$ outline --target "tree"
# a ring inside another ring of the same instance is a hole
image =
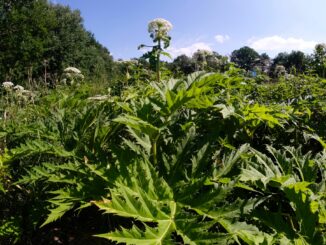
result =
[[[269,56],[267,55],[269,54],[264,53],[260,55],[258,64],[257,65],[257,66],[261,72],[266,73],[266,74],[269,73],[270,68],[271,64],[271,60]]]
[[[228,66],[228,58],[219,54],[218,53],[214,51],[203,50],[199,50],[194,53],[192,57],[193,61],[196,65],[196,70],[204,70],[209,72],[220,71],[220,72],[225,71],[227,66]]]
[[[201,70],[206,70],[208,65],[207,60],[210,55],[211,57],[211,51],[205,50],[198,50],[193,54],[192,59],[195,64],[196,70],[196,71]]]
[[[18,0],[0,0],[0,11],[2,14],[0,18],[0,50],[2,51],[0,55],[0,79],[5,80],[9,79],[17,83],[21,83],[26,80],[32,81],[38,79],[54,82],[59,79],[63,69],[69,66],[75,66],[82,70],[85,75],[89,77],[96,77],[100,74],[108,79],[111,72],[112,58],[108,50],[97,42],[91,33],[87,32],[83,25],[83,21],[79,11],[72,11],[69,7],[65,7],[61,5],[52,4],[45,0],[30,0],[26,1]]]
[[[231,62],[233,62],[241,68],[247,70],[247,71],[252,70],[253,70],[259,60],[259,54],[253,49],[247,46],[246,46],[236,50],[234,50],[231,55]]]
[[[322,44],[318,44],[315,46],[314,55],[313,54],[314,59],[313,64],[315,72],[320,76],[324,78],[326,77],[326,44],[324,43]]]
[[[170,66],[172,71],[177,75],[188,75],[196,71],[217,72],[223,72],[229,69],[229,64],[228,57],[221,55],[214,51],[204,50],[197,50],[190,58],[186,55],[181,55],[174,59],[174,60]]]
[[[195,62],[193,62],[192,58],[191,58],[186,55],[180,55],[173,60],[171,67],[174,73],[177,74],[182,73],[183,75],[187,75],[193,73],[195,70]]]
[[[307,70],[308,66],[308,58],[303,52],[299,51],[293,51],[289,54],[285,52],[279,53],[273,60],[272,70],[275,74],[275,68],[280,65],[284,67],[288,73],[293,73],[295,74],[299,73],[303,73]]]
[[[295,75],[297,73],[304,73],[307,67],[307,60],[306,56],[303,52],[299,51],[293,51],[289,54],[288,59],[288,65],[287,63],[288,69],[293,70],[295,71]]]
[[[228,57],[220,55],[220,54],[214,51],[210,53],[209,53],[206,58],[207,63],[208,71],[218,71],[223,72],[227,70],[229,66]]]

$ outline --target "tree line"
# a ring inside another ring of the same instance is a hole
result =
[[[0,0],[0,80],[4,81],[8,80],[19,83],[23,81],[33,82],[42,80],[47,83],[52,84],[58,81],[62,72],[66,67],[71,66],[77,67],[83,71],[84,75],[98,78],[109,79],[111,74],[112,65],[113,59],[109,51],[97,41],[91,33],[85,30],[80,12],[58,4],[53,4],[46,0]]]
[[[87,79],[108,81],[112,83],[123,84],[140,80],[150,80],[155,79],[155,61],[150,61],[146,55],[139,58],[135,58],[129,61],[114,61],[108,49],[99,43],[95,38],[93,34],[85,29],[80,12],[58,4],[54,4],[46,0],[0,0],[0,81],[12,81],[16,83],[30,83],[43,82],[48,85],[54,85],[60,81],[62,72],[66,67],[73,66],[81,70]],[[232,64],[254,74],[262,74],[274,78],[289,74],[295,75],[304,74],[317,75],[326,78],[326,44],[317,44],[313,53],[308,55],[300,51],[282,52],[272,59],[266,53],[260,54],[253,49],[246,46],[233,51],[229,57],[221,55],[214,51],[199,50],[190,57],[186,55],[181,55],[169,62],[164,62],[162,68],[162,75],[178,77],[190,74],[196,71],[219,72],[227,71]]]
[[[301,51],[283,52],[279,53],[274,59],[270,58],[268,54],[264,53],[260,54],[253,49],[247,46],[241,48],[233,51],[229,57],[220,55],[216,52],[209,52],[200,50],[194,53],[192,57],[189,57],[185,55],[181,55],[175,58],[170,66],[175,73],[188,74],[198,70],[215,71],[225,71],[232,61],[236,66],[245,70],[257,73],[265,74],[273,78],[288,74],[296,75],[306,73],[304,74],[317,75],[324,78],[326,77],[326,44],[316,44],[313,54],[306,54]]]

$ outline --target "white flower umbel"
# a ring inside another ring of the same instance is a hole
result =
[[[74,67],[66,67],[68,68],[64,69],[64,79],[66,80],[62,82],[65,84],[69,84],[71,85],[75,83],[76,82],[82,82],[80,81],[84,80],[84,76],[79,69],[78,69]]]
[[[2,87],[6,89],[11,89],[14,85],[12,82],[8,81],[2,83]]]
[[[64,72],[67,73],[81,74],[81,71],[78,69],[74,67],[66,67],[68,68],[64,69]]]
[[[148,27],[148,31],[153,37],[154,38],[159,38],[163,36],[166,36],[169,31],[173,28],[173,25],[168,21],[162,18],[157,18],[149,22]]]
[[[24,87],[19,85],[16,85],[14,88],[15,91],[20,92],[24,91]]]

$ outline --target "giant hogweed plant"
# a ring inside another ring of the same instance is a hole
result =
[[[135,163],[130,165],[129,175],[123,177],[112,190],[110,200],[106,199],[94,203],[107,213],[135,219],[133,228],[119,230],[99,236],[121,243],[134,244],[165,244],[183,242],[187,244],[226,244],[235,242],[253,244],[324,244],[325,224],[325,174],[324,153],[313,158],[311,153],[304,155],[292,148],[287,148],[283,151],[278,151],[268,146],[268,151],[275,159],[270,158],[266,155],[248,147],[244,146],[237,151],[219,160],[219,165],[210,165],[212,159],[206,156],[210,146],[206,145],[187,161],[193,150],[190,143],[198,137],[192,128],[179,145],[175,143],[177,150],[175,155],[165,156],[165,166],[171,166],[160,175],[147,168],[153,168],[152,164],[143,162],[144,153],[139,152],[140,158]],[[241,198],[236,198],[236,189],[241,189],[246,201],[242,204]],[[139,151],[139,147],[132,145],[129,141],[128,145],[135,151]],[[241,174],[231,175],[241,165]],[[238,222],[236,216],[243,221]],[[142,225],[135,221],[142,221]],[[248,200],[248,195],[253,197]]]
[[[256,217],[252,214],[263,207],[270,200],[270,196],[242,183],[246,179],[241,175],[237,182],[237,175],[226,176],[233,170],[232,165],[227,163],[224,158],[221,163],[222,168],[218,165],[210,169],[213,165],[210,158],[202,161],[202,155],[210,151],[208,145],[200,146],[204,137],[198,132],[192,138],[190,132],[196,128],[196,116],[185,122],[181,120],[180,111],[186,114],[195,114],[197,111],[187,112],[191,108],[195,109],[214,108],[214,94],[209,86],[211,77],[205,77],[189,86],[173,81],[162,86],[153,85],[159,91],[162,101],[151,97],[146,104],[146,111],[154,106],[147,107],[151,102],[159,108],[154,115],[160,114],[159,120],[151,120],[152,115],[143,114],[144,104],[140,103],[137,111],[125,109],[133,114],[127,114],[119,117],[114,121],[127,125],[129,133],[136,141],[137,145],[127,140],[126,144],[141,156],[151,160],[147,164],[139,160],[130,166],[137,166],[141,162],[141,166],[148,165],[158,171],[158,176],[147,174],[144,180],[144,173],[149,173],[149,170],[130,170],[130,176],[131,182],[119,182],[117,188],[113,188],[112,199],[94,203],[106,212],[135,219],[142,222],[141,226],[135,224],[132,229],[124,229],[100,236],[118,242],[130,244],[154,244],[177,243],[179,239],[188,244],[225,244],[229,242],[245,242],[249,244],[270,244],[279,243],[314,242],[321,245],[323,230],[318,226],[318,231],[305,233],[293,236],[296,230],[301,231],[301,228],[293,228],[292,233],[281,235],[282,227],[273,227],[272,233],[266,224],[262,223],[257,219],[248,221],[258,226],[253,226],[236,221],[236,219],[228,220],[223,215],[223,209],[218,202],[219,187],[226,190],[231,186],[230,192],[235,203],[239,200],[234,193],[238,188],[249,192],[253,199],[247,199],[248,203],[253,202],[248,211],[255,209],[248,217]],[[250,119],[265,122],[268,127],[282,126],[281,122],[290,117],[282,112],[255,105],[252,110],[251,114],[243,114]],[[184,212],[189,212],[193,215],[205,215],[201,218],[196,217],[197,227],[187,226],[185,230],[178,220],[181,212],[182,222],[186,222],[184,216]],[[182,140],[180,144],[174,143],[172,135],[176,138],[175,129],[176,125],[185,130],[189,129],[189,136]],[[295,212],[300,204],[300,197],[301,193],[288,194],[290,204],[287,199],[285,203],[292,206]],[[311,155],[303,156],[299,155],[296,160],[288,163],[299,171],[301,166],[295,167],[295,161],[299,161],[300,157],[305,161],[312,162]],[[142,191],[148,186],[148,192],[155,193],[170,193],[170,196],[148,196]],[[220,111],[225,118],[234,113],[224,105]],[[211,219],[212,226],[198,223],[203,217]],[[197,149],[201,157],[192,157],[190,161],[186,159]],[[311,173],[317,175],[322,168],[311,167]],[[243,167],[250,166],[250,161],[246,157],[243,161]],[[215,198],[211,197],[205,192],[210,186]],[[208,102],[206,108],[199,103],[204,97]],[[320,198],[318,211],[323,212],[323,202]],[[246,212],[240,212],[239,219],[246,219]],[[209,203],[208,207],[212,214],[205,211],[205,200]],[[235,155],[246,155],[243,147]],[[255,156],[267,156],[257,151],[252,150]],[[196,193],[205,193],[203,201]],[[153,184],[157,178],[163,179],[157,185]],[[268,211],[261,213],[268,221]],[[205,90],[200,89],[200,83],[206,84]],[[204,206],[196,207],[196,199]],[[300,214],[296,215],[293,219],[301,219]],[[173,148],[177,148],[175,154],[171,156]],[[201,230],[200,234],[193,234],[197,229]],[[304,212],[317,213],[316,209]],[[323,189],[316,193],[322,196]],[[218,227],[215,235],[213,227]],[[229,201],[228,206],[236,205]],[[293,216],[291,211],[285,215]],[[320,185],[324,185],[324,176]],[[213,214],[220,211],[219,216]],[[142,174],[137,178],[137,172]],[[235,212],[231,218],[236,218]],[[223,200],[229,199],[224,195]],[[203,141],[208,144],[214,142]],[[139,147],[144,148],[143,153]],[[155,202],[155,208],[151,206]],[[166,152],[171,152],[169,156]],[[322,223],[324,218],[321,216]],[[163,207],[159,208],[161,203]]]
[[[15,120],[9,121],[1,127],[3,141],[10,150],[6,150],[1,159],[1,165],[10,178],[2,179],[5,183],[5,192],[6,206],[11,202],[21,203],[22,207],[26,206],[33,210],[37,210],[34,214],[31,210],[29,217],[20,217],[24,210],[11,210],[20,221],[18,223],[29,223],[31,228],[36,225],[49,223],[59,218],[76,205],[83,206],[89,206],[89,201],[100,197],[106,193],[105,189],[110,181],[97,173],[97,168],[102,168],[105,173],[108,160],[107,150],[109,137],[119,139],[113,136],[117,128],[108,123],[108,119],[114,111],[110,103],[102,103],[94,105],[91,101],[81,99],[78,93],[69,93],[54,92],[54,96],[50,95],[42,100],[43,104],[19,112]],[[51,211],[44,222],[45,209]],[[97,166],[90,165],[97,161]],[[44,204],[44,198],[49,201]],[[112,140],[112,145],[117,141]],[[21,117],[22,121],[17,121]],[[13,208],[8,205],[8,209]]]
[[[285,244],[325,244],[326,212],[326,198],[325,151],[314,156],[310,152],[306,154],[302,154],[301,149],[296,149],[292,147],[286,147],[282,150],[277,150],[270,146],[267,146],[268,155],[263,154],[253,149],[250,150],[250,156],[243,165],[240,176],[240,182],[244,184],[247,188],[252,188],[266,198],[259,208],[254,211],[252,215],[267,225],[273,230],[282,236],[281,240]]]
[[[162,18],[158,18],[149,22],[148,27],[148,32],[150,33],[150,37],[152,38],[155,45],[149,46],[151,45],[147,45],[141,44],[138,48],[138,49],[147,48],[151,48],[152,50],[147,52],[142,56],[146,59],[149,59],[150,65],[155,66],[156,74],[156,78],[157,82],[161,82],[161,70],[160,59],[161,55],[163,55],[167,57],[172,58],[164,49],[168,48],[170,44],[171,37],[167,34],[173,27],[171,23],[169,21]]]
[[[294,243],[298,241],[320,243],[324,231],[323,205],[325,197],[323,193],[324,177],[320,178],[324,167],[313,167],[309,170],[316,178],[302,178],[297,163],[305,159],[313,166],[312,162],[323,162],[322,158],[297,153],[297,160],[287,151],[284,165],[288,164],[293,172],[279,171],[278,176],[283,181],[292,175],[309,190],[291,192],[292,185],[278,188],[259,185],[259,179],[263,174],[251,173],[246,169],[261,171],[259,167],[274,168],[279,158],[273,158],[264,165],[262,161],[255,165],[255,161],[261,158],[268,159],[271,153],[261,146],[263,153],[243,144],[257,139],[259,133],[271,136],[278,130],[284,133],[289,121],[294,118],[291,107],[279,105],[269,106],[256,102],[247,104],[240,101],[251,82],[243,83],[233,74],[208,74],[196,73],[183,80],[175,80],[138,87],[131,87],[124,91],[121,98],[115,97],[105,101],[89,101],[84,97],[64,95],[57,103],[56,109],[52,110],[46,104],[42,116],[28,127],[29,131],[22,133],[6,125],[4,133],[12,142],[7,154],[3,155],[3,167],[19,166],[20,179],[16,184],[37,195],[41,193],[49,204],[40,209],[37,223],[46,225],[57,220],[71,210],[77,210],[95,205],[105,212],[129,219],[129,224],[122,223],[117,230],[99,236],[119,243],[136,244],[167,244],[171,243],[200,244],[217,244],[238,243],[257,244]],[[277,212],[278,217],[286,220],[289,228],[285,231],[279,223],[270,225],[267,221],[269,212]],[[308,231],[306,223],[318,221],[316,230]],[[317,215],[318,219],[303,219],[302,212]],[[307,209],[303,191],[313,200]],[[282,207],[275,211],[278,201],[282,203]],[[275,139],[270,136],[270,144],[275,143]],[[318,187],[306,183],[317,182]],[[305,203],[305,209],[301,210],[301,202]]]
[[[253,210],[260,200],[254,198],[245,200],[233,195],[235,182],[226,183],[217,181],[212,183],[210,174],[216,173],[220,178],[227,176],[240,157],[240,153],[232,155],[224,160],[225,167],[213,172],[214,165],[209,166],[209,159],[207,155],[210,151],[208,145],[203,146],[195,155],[191,155],[190,142],[195,135],[193,127],[177,146],[177,152],[166,161],[166,165],[170,164],[168,173],[162,173],[139,152],[140,156],[129,167],[125,175],[121,175],[110,192],[111,198],[93,202],[104,212],[133,219],[133,224],[130,229],[121,227],[121,229],[99,236],[119,243],[134,244],[176,244],[182,241],[187,244],[224,244],[242,241],[261,243],[271,241],[272,237],[260,231],[255,227],[240,219]],[[245,151],[245,147],[239,150]]]
[[[284,151],[278,151],[271,148],[267,149],[280,160],[274,161],[266,155],[246,146],[241,147],[238,151],[232,153],[227,157],[222,158],[223,167],[214,166],[210,169],[204,164],[207,171],[202,179],[193,177],[199,173],[207,153],[207,145],[190,159],[193,165],[187,164],[191,170],[183,169],[187,174],[185,178],[175,188],[171,187],[165,177],[160,177],[158,171],[154,170],[151,163],[145,161],[141,158],[131,165],[127,175],[118,180],[115,187],[111,191],[111,199],[105,199],[94,202],[104,212],[133,219],[132,228],[124,228],[99,236],[119,243],[134,244],[177,244],[181,243],[190,244],[252,244],[325,244],[325,173],[320,171],[324,171],[325,167],[321,164],[326,155],[322,154],[313,159],[310,154],[303,155],[299,152],[289,148]],[[236,168],[236,164],[242,166],[241,174],[233,176],[232,172]],[[241,196],[246,196],[245,200],[236,196],[237,190],[242,190]],[[280,168],[280,162],[285,160],[286,166],[287,170]],[[296,154],[293,158],[287,158],[285,153]],[[295,171],[304,172],[306,181],[302,181],[303,176]],[[321,180],[315,177],[321,173]],[[318,166],[312,165],[315,160]]]

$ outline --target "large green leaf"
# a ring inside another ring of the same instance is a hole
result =
[[[237,200],[231,203],[227,204],[225,197],[228,196],[228,192],[224,193],[222,187],[216,190],[212,189],[210,194],[198,192],[198,187],[195,183],[193,190],[199,194],[188,197],[187,201],[180,202],[174,198],[174,192],[164,179],[160,177],[151,165],[146,161],[140,159],[129,167],[129,176],[123,176],[111,191],[111,199],[106,199],[94,202],[99,208],[105,212],[123,217],[131,218],[143,222],[143,228],[138,227],[135,223],[131,229],[122,229],[99,236],[119,243],[136,244],[169,244],[176,241],[173,234],[179,234],[185,242],[191,244],[221,244],[227,241],[240,239],[246,241],[261,241],[254,235],[259,233],[264,241],[264,234],[251,230],[245,231],[238,228],[239,224],[231,221],[239,217],[243,214],[251,212],[258,200],[251,200],[247,202],[243,200]],[[215,233],[210,231],[217,224],[222,225],[228,232]],[[204,220],[208,218],[211,220]]]
[[[160,129],[150,123],[139,118],[134,116],[128,115],[124,115],[114,119],[114,121],[119,123],[124,124],[137,131],[149,136],[152,139],[156,137],[159,133],[159,131]]]

